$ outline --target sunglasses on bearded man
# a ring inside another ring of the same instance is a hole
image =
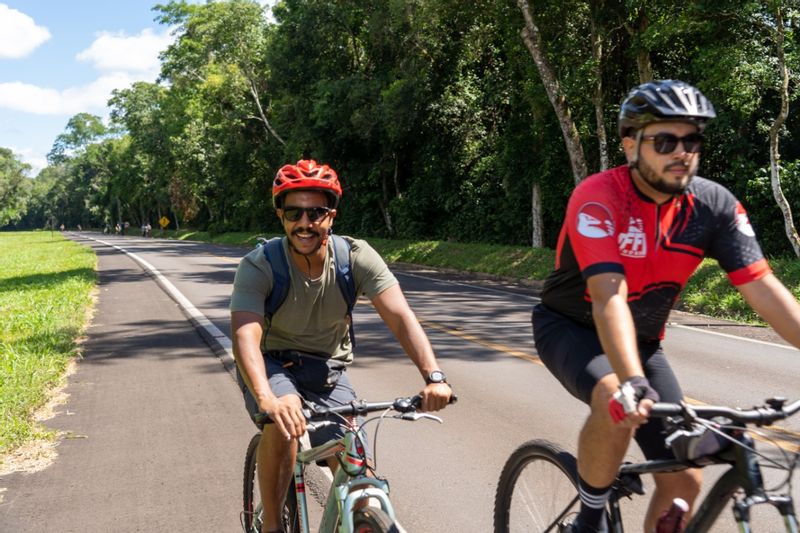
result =
[[[704,141],[704,136],[699,133],[692,133],[685,136],[681,137],[668,133],[660,133],[650,136],[642,136],[641,141],[652,141],[655,151],[660,154],[669,154],[675,151],[678,143],[682,143],[685,151],[689,153],[696,153],[700,152]]]
[[[317,220],[324,219],[330,213],[331,209],[327,207],[320,206],[310,207],[305,207],[287,206],[283,208],[283,215],[285,219],[291,222],[296,222],[300,220],[305,212],[310,222],[316,222]]]

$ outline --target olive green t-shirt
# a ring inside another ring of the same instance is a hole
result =
[[[347,313],[347,303],[336,282],[336,271],[332,240],[328,240],[328,250],[322,275],[316,279],[311,279],[292,262],[285,237],[282,242],[289,266],[290,286],[285,300],[275,313],[262,342],[262,350],[279,350],[290,349],[316,353],[329,354],[332,358],[350,363],[353,357]],[[265,315],[265,300],[273,287],[273,273],[262,248],[256,248],[241,260],[236,273],[230,307],[231,311],[245,311]],[[344,237],[351,245],[351,262],[357,295],[363,295],[371,299],[398,282],[378,253],[366,241]]]

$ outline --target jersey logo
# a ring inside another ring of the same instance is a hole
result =
[[[634,258],[644,258],[647,254],[647,243],[644,231],[643,219],[630,217],[629,220],[629,226],[627,232],[620,233],[618,237],[619,251],[622,256]]]
[[[580,234],[589,238],[602,238],[614,236],[614,224],[612,216],[606,207],[601,204],[593,202],[589,202],[581,206],[578,213],[578,218],[577,229]]]
[[[749,237],[755,237],[755,233],[750,223],[746,212],[742,205],[737,201],[736,208],[736,229],[741,233]]]

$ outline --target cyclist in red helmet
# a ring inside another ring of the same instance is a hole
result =
[[[725,187],[695,175],[699,166],[704,127],[717,115],[712,105],[698,89],[676,79],[648,82],[633,89],[622,103],[619,116],[619,131],[628,164],[587,177],[572,193],[558,242],[555,268],[545,281],[541,303],[534,308],[532,319],[536,348],[545,365],[570,393],[592,408],[580,435],[578,449],[580,512],[574,520],[561,525],[561,532],[606,532],[604,509],[610,487],[632,437],[650,460],[672,458],[672,452],[665,447],[661,421],[648,421],[649,408],[656,401],[679,402],[684,395],[661,347],[666,320],[683,286],[705,256],[714,257],[749,304],[788,341],[800,348],[800,305],[772,273],[757,242],[744,208]],[[658,517],[676,496],[693,503],[702,482],[700,469],[654,475],[656,486],[643,529],[652,532]]]
[[[247,408],[252,418],[259,411],[267,413],[272,421],[264,426],[257,457],[258,473],[264,508],[263,532],[282,531],[279,514],[291,479],[297,440],[305,431],[305,420],[301,412],[301,396],[322,405],[340,405],[357,399],[345,370],[354,357],[346,298],[337,286],[335,242],[329,236],[343,192],[335,170],[311,160],[301,160],[295,165],[285,165],[277,172],[272,191],[273,202],[286,234],[282,241],[290,278],[290,293],[268,321],[265,317],[265,303],[274,285],[273,268],[260,247],[243,258],[237,270],[230,307],[235,357]],[[425,383],[421,393],[423,410],[434,411],[446,407],[452,392],[438,364],[429,341],[408,304],[396,279],[378,253],[363,240],[341,237],[348,242],[356,294],[368,297],[384,321],[417,367]],[[313,446],[335,437],[329,432],[319,430],[309,435]],[[340,432],[336,425],[328,430]]]

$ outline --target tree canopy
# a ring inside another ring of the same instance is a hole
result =
[[[790,108],[797,96],[795,73],[798,69],[797,16],[800,0],[720,0],[713,2],[630,0],[340,0],[282,0],[273,8],[274,21],[255,0],[223,0],[201,4],[173,1],[153,7],[156,21],[175,28],[175,41],[161,54],[161,77],[157,83],[139,83],[115,92],[109,103],[111,125],[85,113],[74,116],[56,141],[19,225],[42,226],[47,213],[56,213],[67,225],[100,226],[126,220],[136,225],[166,215],[176,223],[214,231],[280,229],[271,211],[270,188],[275,171],[284,164],[310,157],[329,164],[338,171],[345,190],[336,228],[355,235],[526,244],[535,243],[537,218],[543,244],[554,247],[567,199],[577,179],[623,161],[615,126],[619,103],[630,88],[651,78],[680,78],[699,87],[715,104],[719,117],[709,128],[700,174],[727,185],[744,203],[768,254],[791,253],[770,183],[770,130],[782,109],[779,50],[789,73],[788,114],[779,124],[780,181],[789,206],[800,209],[799,120]]]

